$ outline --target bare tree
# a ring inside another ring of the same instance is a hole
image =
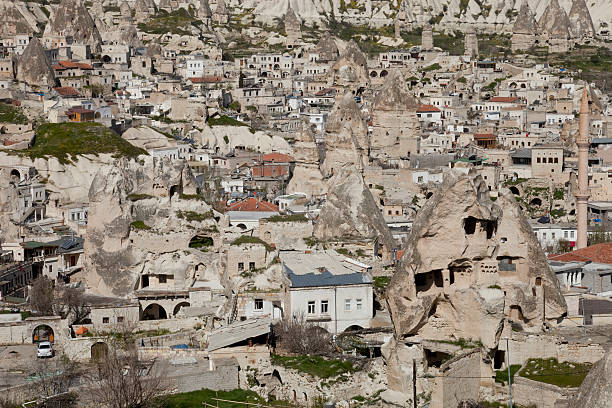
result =
[[[332,349],[331,335],[324,329],[312,323],[306,321],[303,315],[298,315],[286,319],[274,326],[273,332],[281,347],[288,352],[299,354],[328,354]]]
[[[86,393],[90,400],[90,406],[102,406],[110,408],[147,408],[159,406],[159,397],[168,392],[168,385],[165,378],[165,373],[160,364],[154,360],[146,361],[139,360],[136,349],[125,350],[118,348],[112,348],[105,359],[100,360],[91,374],[86,377],[87,386]]]
[[[64,286],[56,288],[54,295],[53,308],[56,314],[58,314],[63,318],[70,316],[72,317],[72,324],[78,324],[82,322],[84,318],[88,316],[91,310],[88,304],[86,303],[83,289]]]
[[[64,356],[60,359],[48,360],[38,360],[34,366],[34,374],[36,381],[33,385],[37,390],[37,394],[41,397],[50,397],[59,394],[68,392],[71,387],[75,385],[79,376],[78,367],[74,362]]]
[[[53,315],[53,309],[54,293],[53,282],[45,276],[41,276],[32,282],[31,288],[29,292],[29,302],[34,312],[35,312],[41,315]]]

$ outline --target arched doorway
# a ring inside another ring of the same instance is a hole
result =
[[[167,319],[167,314],[164,308],[157,304],[153,303],[146,307],[143,311],[141,320],[156,320]]]
[[[364,328],[358,325],[352,325],[348,327],[343,331],[346,332],[353,332],[361,330]]]
[[[247,228],[245,224],[243,223],[241,223],[236,226],[242,230],[246,230]]]
[[[542,205],[542,201],[541,199],[536,197],[537,198],[533,198],[530,202],[530,205],[537,206],[539,206],[538,207]]]
[[[37,343],[45,341],[54,342],[55,337],[53,329],[47,325],[39,325],[33,330],[32,339],[33,343]]]
[[[10,175],[11,181],[18,183],[21,179],[21,176],[19,171],[17,169],[13,169],[12,171],[11,169]]]
[[[103,361],[107,358],[108,354],[108,346],[106,343],[102,342],[98,342],[94,344],[93,344],[91,348],[91,360],[94,362],[98,362]]]
[[[520,193],[517,187],[513,186],[512,186],[509,188],[511,192],[515,195],[520,196]]]
[[[176,316],[183,307],[189,307],[191,303],[187,302],[180,302],[180,303],[176,305],[173,311],[173,316]]]

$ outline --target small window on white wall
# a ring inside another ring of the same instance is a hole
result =
[[[362,299],[356,299],[356,310],[361,310],[362,308]]]
[[[321,303],[321,313],[323,314],[327,314],[329,311],[329,307],[328,309],[329,304],[327,300],[322,300]]]
[[[345,308],[344,306],[345,311],[350,311],[351,309],[351,299],[345,299]]]
[[[255,299],[254,304],[254,309],[258,311],[264,310],[263,309],[263,299]]]
[[[315,314],[316,310],[316,305],[315,301],[308,301],[308,314]]]

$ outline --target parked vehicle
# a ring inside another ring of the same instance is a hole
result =
[[[38,358],[54,357],[55,353],[53,349],[53,347],[51,343],[47,341],[38,344],[37,355]]]

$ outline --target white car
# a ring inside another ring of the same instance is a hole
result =
[[[38,358],[53,357],[55,353],[54,352],[53,347],[51,343],[47,341],[38,344],[37,355]]]

